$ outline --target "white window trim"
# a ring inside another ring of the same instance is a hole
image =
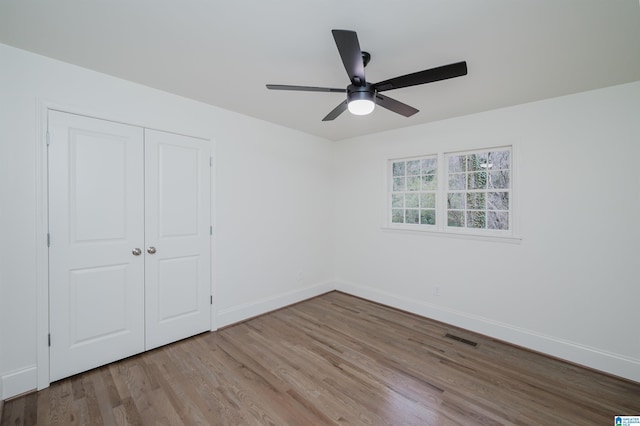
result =
[[[418,155],[411,155],[386,159],[384,167],[384,193],[382,230],[386,232],[394,232],[408,234],[425,235],[449,238],[459,238],[519,244],[523,240],[519,233],[519,197],[517,181],[517,175],[519,167],[516,144],[507,145],[498,145],[486,147],[477,147],[433,153],[422,153]],[[511,155],[510,171],[511,175],[510,190],[510,229],[506,231],[483,229],[461,228],[449,227],[445,224],[447,215],[446,208],[446,202],[448,175],[448,167],[445,161],[446,154],[464,153],[478,151],[488,151],[510,147]],[[438,170],[437,174],[438,186],[436,201],[436,225],[400,224],[395,224],[391,222],[392,166],[392,162],[421,157],[436,156],[438,161]]]

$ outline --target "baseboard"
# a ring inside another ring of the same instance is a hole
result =
[[[219,328],[234,324],[271,311],[276,310],[325,293],[335,290],[335,283],[327,281],[306,287],[259,300],[228,308],[219,310],[217,315],[216,322],[217,327]]]
[[[336,290],[405,311],[478,333],[576,364],[600,371],[636,382],[640,382],[640,360],[550,336],[496,321],[412,299],[405,298],[382,291],[346,282],[335,282]]]
[[[2,400],[36,389],[37,377],[37,367],[34,365],[11,372],[7,373],[0,377],[1,382],[0,387],[2,390]]]

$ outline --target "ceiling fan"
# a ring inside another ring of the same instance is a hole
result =
[[[366,81],[364,69],[371,59],[371,55],[367,52],[361,51],[356,32],[347,30],[339,30],[333,29],[332,33],[343,63],[351,82],[346,89],[305,86],[266,84],[267,89],[302,91],[347,93],[347,98],[322,119],[325,121],[332,121],[348,108],[353,115],[365,115],[372,112],[376,104],[408,118],[419,111],[415,108],[384,95],[380,92],[433,82],[467,75],[467,65],[465,61],[450,64],[393,78],[373,84]]]

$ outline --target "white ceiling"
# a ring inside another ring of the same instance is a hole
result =
[[[66,0],[46,1],[0,0],[0,42],[57,59],[330,139],[336,140],[623,83],[640,80],[640,5],[638,0],[334,0],[311,1],[297,0],[180,0]],[[265,83],[335,87],[345,87],[349,82],[331,34],[330,29],[350,29],[358,32],[361,48],[373,54],[366,71],[367,80],[373,82],[463,60],[468,61],[468,76],[384,93],[421,111],[408,119],[379,107],[368,117],[355,117],[346,112],[332,122],[321,122],[322,118],[345,98],[340,93],[267,91]]]

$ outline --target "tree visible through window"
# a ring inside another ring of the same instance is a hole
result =
[[[447,227],[501,230],[509,230],[510,207],[511,157],[509,149],[502,148],[498,150],[448,154],[446,156],[448,180],[447,185]]]
[[[398,160],[391,162],[392,174],[391,209],[391,223],[402,224],[435,225],[436,221],[437,162],[437,156],[412,159]]]

